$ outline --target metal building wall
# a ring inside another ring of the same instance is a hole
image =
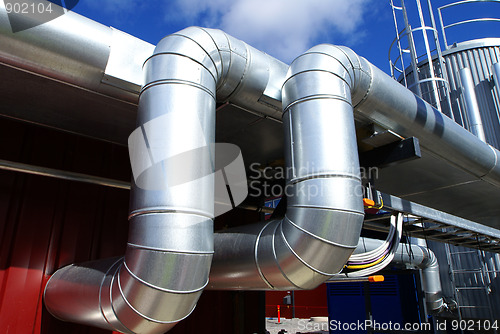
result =
[[[464,247],[459,247],[436,242],[428,241],[428,245],[434,252],[438,259],[440,270],[440,274],[442,285],[444,295],[450,299],[456,300],[459,304],[461,317],[465,319],[500,319],[500,285],[499,258],[498,254],[486,252],[482,254],[476,250]]]
[[[0,331],[4,333],[71,333],[79,330],[83,333],[100,333],[105,332],[95,329],[82,330],[76,325],[57,321],[45,311],[42,300],[43,288],[50,274],[63,265],[95,258],[120,255],[124,250],[128,226],[127,219],[128,191],[119,190],[5,171],[0,171]],[[126,150],[110,145],[8,120],[0,119],[0,150],[2,159],[117,178],[128,179]]]
[[[449,87],[451,102],[451,110],[441,86],[439,91],[440,103],[443,113],[454,118],[455,122],[470,130],[468,113],[466,109],[460,82],[459,71],[464,68],[470,69],[474,83],[474,88],[487,142],[498,149],[500,145],[500,83],[495,83],[492,74],[492,65],[500,61],[500,38],[488,38],[461,43],[443,52],[446,74],[449,80]],[[430,243],[430,248],[435,252],[440,264],[440,271],[444,295],[450,298],[457,299],[461,307],[461,315],[464,318],[500,319],[500,258],[497,254],[487,253],[482,254],[464,247],[448,246],[437,243]],[[426,60],[418,64],[420,80],[430,76],[429,65]],[[423,83],[422,97],[430,103],[436,103],[430,93],[432,87],[430,83]],[[406,78],[410,89],[415,93],[414,78],[410,67],[406,72]],[[437,72],[436,60],[434,58],[434,68]]]
[[[60,321],[51,316],[45,309],[42,299],[42,292],[49,277],[58,268],[67,264],[100,258],[123,255],[127,239],[129,191],[0,170],[0,333],[36,334],[110,333],[104,330]],[[8,160],[128,181],[130,176],[127,148],[6,119],[0,117],[0,159]],[[264,320],[263,296],[256,292],[231,292],[205,291],[193,314],[173,329],[171,333],[250,333],[257,332]],[[231,214],[240,216],[239,221],[246,222],[257,218],[235,209]],[[218,224],[226,224],[223,216]],[[226,218],[231,221],[237,220],[233,216]]]
[[[467,114],[462,95],[458,73],[461,68],[469,68],[472,74],[475,88],[475,92],[482,120],[487,142],[496,148],[500,148],[500,90],[496,82],[496,88],[492,78],[492,65],[500,61],[500,39],[489,39],[482,42],[473,41],[461,44],[456,50],[451,49],[443,54],[446,64],[446,69],[450,83],[450,91],[452,107],[456,122],[469,129]]]

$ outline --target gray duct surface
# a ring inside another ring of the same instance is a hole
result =
[[[354,88],[354,72],[329,55],[308,52],[295,60],[291,65],[283,87],[283,120],[285,135],[285,166],[289,177],[286,181],[287,209],[285,218],[266,223],[229,230],[215,235],[215,252],[209,287],[213,289],[312,289],[340,271],[357,244],[364,215],[362,200],[362,192],[351,96],[351,92]]]
[[[431,314],[436,314],[441,312],[446,309],[446,305],[443,300],[441,282],[439,271],[439,265],[435,254],[427,247],[414,244],[408,244],[400,243],[391,262],[391,264],[413,269],[422,269],[422,286],[425,296],[427,311]],[[381,240],[366,238],[360,238],[358,245],[353,254],[367,252],[377,248],[382,244]]]
[[[416,136],[428,150],[492,184],[500,185],[500,153],[478,139],[347,48],[323,45],[312,48],[293,62],[285,79],[286,65],[219,31],[196,28],[189,28],[162,40],[145,66],[147,80],[140,95],[138,125],[141,130],[134,132],[137,145],[131,158],[149,162],[161,170],[161,160],[183,152],[209,146],[214,142],[215,101],[229,101],[241,107],[275,118],[284,117],[286,167],[292,171],[287,182],[288,207],[285,219],[259,224],[215,234],[215,255],[210,276],[210,287],[216,289],[312,289],[340,271],[357,245],[363,219],[362,192],[352,109],[369,119],[404,136]],[[57,271],[49,281],[45,293],[45,304],[51,313],[62,319],[130,333],[164,333],[192,311],[208,279],[214,243],[212,228],[214,183],[212,177],[204,177],[182,185],[182,189],[145,190],[134,185],[132,189],[129,242],[124,259],[115,259],[68,266]],[[202,155],[187,165],[192,175],[200,175],[200,170],[213,170],[213,157]],[[164,184],[166,180],[153,180],[147,184]],[[147,179],[156,173],[141,176]],[[172,176],[168,170],[163,175]]]
[[[145,64],[146,82],[140,94],[137,128],[128,139],[132,166],[146,172],[135,176],[131,192],[129,240],[124,258],[97,261],[64,267],[56,272],[47,283],[44,299],[47,309],[55,316],[61,319],[120,331],[126,333],[164,333],[192,312],[201,293],[208,281],[213,251],[214,177],[214,158],[212,150],[215,138],[215,100],[224,101],[229,100],[240,106],[271,115],[280,114],[280,86],[286,71],[286,65],[217,30],[210,30],[192,27],[166,37],[157,46],[153,55]],[[207,154],[191,154],[189,162],[184,160],[181,171],[172,166],[169,159],[181,153],[199,150]],[[180,173],[182,178],[192,176],[189,181],[171,187]]]

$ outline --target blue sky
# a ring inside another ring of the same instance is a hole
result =
[[[73,10],[78,13],[108,26],[112,26],[151,43],[155,44],[164,36],[192,25],[219,28],[259,49],[268,53],[285,62],[289,63],[302,52],[319,43],[329,43],[349,46],[385,72],[389,73],[388,50],[395,36],[395,28],[389,0],[145,0],[80,0]],[[493,16],[500,17],[500,3],[457,6],[444,11],[446,25],[461,19],[485,16],[491,17],[491,10],[496,11]],[[448,29],[449,43],[462,39],[498,34],[500,25],[477,24]],[[432,0],[438,21],[436,8],[454,1],[448,0]],[[409,12],[416,13],[415,0],[405,0]],[[417,47],[422,47],[421,33],[416,40]],[[419,22],[414,15],[409,16],[414,25]],[[427,0],[421,0],[425,12]],[[401,0],[394,0],[398,5]]]

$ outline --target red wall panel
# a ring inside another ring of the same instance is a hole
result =
[[[295,318],[309,318],[315,316],[328,316],[326,284],[323,284],[313,290],[302,290],[294,292],[295,300]],[[277,306],[280,306],[281,317],[290,319],[292,316],[292,305],[283,305],[283,298],[290,293],[286,291],[268,291],[266,294],[266,317],[277,317]]]
[[[0,170],[0,333],[68,334],[79,333],[93,334],[110,332],[104,330],[60,321],[51,316],[44,307],[42,298],[44,286],[52,273],[59,268],[70,263],[123,255],[126,244],[128,229],[127,219],[129,198],[129,191]],[[116,179],[128,180],[130,176],[128,157],[126,148],[28,124],[0,118],[0,159],[9,160]],[[194,313],[169,333],[176,334],[200,332],[207,333],[257,333],[261,316],[258,311],[260,301],[259,293],[251,292],[246,293],[208,291],[203,294]],[[227,225],[222,217],[221,226]],[[250,220],[240,217],[240,221]]]

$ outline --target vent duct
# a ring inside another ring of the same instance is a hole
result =
[[[149,168],[153,171],[140,176],[148,179],[140,184],[158,185],[159,190],[140,188],[135,181],[131,189],[130,228],[125,258],[99,261],[68,266],[58,270],[50,279],[45,290],[45,304],[52,314],[61,319],[128,333],[164,333],[190,314],[208,281],[213,249],[214,185],[214,159],[211,151],[215,138],[215,100],[231,102],[275,117],[280,116],[281,85],[287,66],[220,31],[192,27],[166,37],[158,44],[153,55],[145,63],[146,82],[140,94],[137,128],[129,139],[132,167],[143,164],[151,160],[156,163]],[[186,172],[171,168],[168,159],[184,152],[190,152],[207,147],[206,154],[189,154],[191,160],[183,168],[188,168],[193,181],[170,187],[168,182]],[[203,177],[196,177],[208,170],[209,174]]]

